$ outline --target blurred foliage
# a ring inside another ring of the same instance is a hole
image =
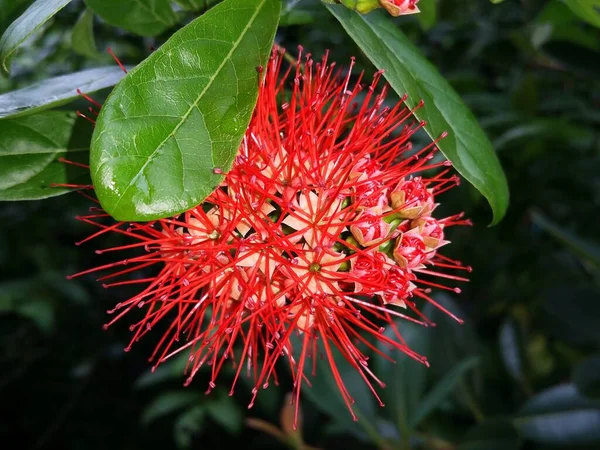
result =
[[[150,336],[125,355],[129,332],[123,323],[102,331],[106,309],[130,293],[126,286],[105,291],[91,276],[69,281],[64,276],[106,261],[89,250],[119,245],[120,236],[106,236],[86,244],[86,252],[73,245],[92,231],[74,218],[91,206],[86,198],[72,195],[34,202],[0,204],[0,391],[3,416],[0,427],[2,442],[19,442],[19,448],[107,449],[192,448],[353,448],[461,450],[590,449],[600,446],[600,282],[597,229],[600,200],[600,30],[594,27],[594,18],[565,1],[524,0],[520,2],[421,0],[428,17],[402,17],[396,22],[440,70],[470,106],[494,143],[509,180],[512,196],[508,214],[500,225],[488,229],[489,211],[483,199],[466,183],[443,196],[441,209],[450,212],[464,210],[476,226],[451,230],[449,254],[474,266],[471,281],[460,296],[438,296],[438,300],[466,321],[462,326],[437,311],[429,311],[437,327],[422,330],[400,322],[402,336],[429,359],[430,368],[397,354],[397,365],[375,356],[378,375],[388,386],[378,391],[387,408],[383,408],[352,369],[346,377],[360,421],[354,423],[334,388],[327,364],[321,364],[315,385],[304,389],[302,428],[297,432],[291,429],[286,394],[292,390],[291,378],[282,364],[279,384],[262,391],[249,411],[250,387],[240,380],[233,396],[227,395],[234,373],[229,371],[209,397],[203,394],[210,374],[200,373],[190,387],[182,388],[186,356],[177,355],[151,374],[146,359],[154,345]],[[83,1],[73,1],[40,32],[17,51],[10,78],[0,78],[0,92],[30,85],[37,80],[112,63],[105,49],[110,46],[126,64],[137,64],[169,34],[145,39],[111,26],[85,12]],[[354,55],[369,76],[374,70],[334,19],[316,0],[287,0],[277,41],[291,50],[300,43],[316,56],[329,48],[340,65]],[[5,29],[31,1],[0,0],[0,28]],[[185,21],[203,12],[210,1],[181,0],[179,14]],[[77,102],[62,109],[77,109]]]

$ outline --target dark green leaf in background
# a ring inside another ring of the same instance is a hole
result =
[[[77,181],[84,184],[88,182],[89,170],[59,162],[58,158],[67,154],[70,159],[83,163],[87,160],[88,144],[90,135],[89,124],[83,124],[81,120],[76,120],[73,113],[54,111],[26,117],[9,120],[0,120],[0,201],[11,200],[33,200],[51,197],[63,194],[73,189],[53,187],[53,183],[65,184]]]
[[[0,33],[3,33],[6,28],[34,1],[30,0],[0,0]]]
[[[380,341],[379,350],[391,357],[395,362],[390,361],[382,357],[375,358],[376,372],[387,387],[380,392],[387,407],[383,412],[402,428],[408,427],[408,421],[418,406],[426,386],[428,370],[426,365],[406,355],[398,350],[392,350]],[[427,357],[429,353],[431,329],[406,321],[398,321],[396,324],[402,337],[409,348],[420,355]],[[384,333],[391,339],[397,340],[393,329],[390,325]]]
[[[572,11],[581,18],[591,24],[595,26],[600,28],[600,0],[565,0],[565,2]]]
[[[563,285],[553,287],[546,292],[542,307],[546,320],[549,324],[550,330],[553,335],[575,344],[600,344],[600,328],[597,323],[600,316],[600,291],[592,286],[571,286]]]
[[[533,211],[531,216],[533,223],[537,225],[552,235],[556,239],[576,253],[580,256],[600,266],[600,246],[592,242],[582,239],[571,232],[562,228],[550,220],[541,213],[537,211]]]
[[[596,354],[584,360],[577,365],[573,373],[573,381],[580,393],[590,398],[600,399],[600,355]]]
[[[94,13],[87,8],[81,15],[73,28],[71,38],[71,44],[74,52],[80,55],[93,59],[99,56],[96,46],[93,29]]]
[[[19,46],[29,37],[38,30],[57,13],[68,4],[72,0],[37,0],[16,20],[6,29],[0,40],[0,64],[4,72],[8,73],[10,69],[10,61],[12,56]]]
[[[428,30],[432,28],[435,24],[437,20],[437,0],[421,0],[418,5],[420,12],[416,16],[421,26],[424,30]]]
[[[518,382],[523,383],[526,381],[524,364],[525,359],[524,354],[522,338],[518,323],[514,319],[508,318],[503,323],[500,328],[499,341],[500,352],[506,369],[510,376]]]
[[[536,442],[557,445],[580,445],[600,443],[600,402],[587,399],[580,395],[573,384],[567,384],[550,388],[537,395],[528,401],[519,412],[514,420],[514,424],[522,436]]]
[[[70,102],[79,97],[77,89],[87,94],[115,85],[125,74],[117,65],[113,66],[96,68],[48,79],[25,88],[0,95],[0,118],[14,118],[33,114],[48,109],[60,106]]]
[[[471,428],[456,450],[516,450],[520,448],[520,438],[516,430],[509,419],[496,418],[488,420]]]
[[[54,160],[58,152],[66,152],[75,120],[74,114],[58,112],[47,113],[18,119],[0,121],[0,190],[4,190],[25,182],[41,172]]]
[[[280,0],[225,0],[176,33],[162,46],[128,75],[113,91],[105,103],[97,122],[91,149],[91,174],[98,197],[104,209],[118,220],[150,220],[179,213],[197,205],[216,188],[232,164],[256,103],[258,88],[257,66],[265,65],[270,53],[279,17]]]
[[[154,36],[159,34],[171,27],[176,23],[177,17],[170,4],[169,0],[85,0],[88,7],[101,18],[109,24],[142,36]]]
[[[450,370],[444,377],[440,379],[424,397],[419,404],[413,415],[409,417],[409,423],[411,427],[415,427],[442,404],[454,391],[464,375],[478,363],[477,357],[472,357],[461,362]]]
[[[141,420],[144,425],[148,425],[153,421],[191,405],[199,403],[202,401],[202,397],[199,393],[188,390],[181,390],[177,391],[172,391],[164,392],[145,408],[144,412],[141,417]]]
[[[440,141],[438,145],[443,154],[452,162],[457,171],[486,197],[493,210],[493,224],[498,223],[504,215],[508,206],[509,194],[506,179],[492,145],[472,114],[453,89],[432,64],[428,62],[410,40],[383,14],[376,12],[364,16],[340,6],[325,5],[341,23],[352,38],[377,68],[386,70],[384,75],[389,83],[400,96],[408,94],[407,106],[414,108],[422,99],[426,105],[415,112],[416,119],[427,121],[425,129],[432,139],[436,139],[446,131],[449,135]]]

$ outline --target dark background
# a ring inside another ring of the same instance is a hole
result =
[[[447,318],[437,317],[438,326],[416,339],[428,339],[431,369],[422,372],[413,361],[401,361],[404,367],[387,371],[400,387],[387,394],[387,409],[372,408],[371,399],[362,399],[369,416],[355,425],[337,404],[337,391],[328,385],[326,370],[314,394],[304,397],[304,441],[318,448],[490,449],[598,448],[600,441],[600,324],[598,220],[600,201],[600,81],[600,30],[579,19],[560,1],[523,0],[502,2],[440,0],[434,25],[425,28],[414,16],[398,19],[398,24],[440,70],[475,113],[493,143],[509,180],[512,201],[505,220],[490,229],[491,213],[484,199],[466,183],[441,196],[443,212],[465,211],[476,225],[452,230],[447,253],[474,267],[471,280],[460,296],[437,297],[460,312],[466,323],[461,326]],[[85,198],[72,194],[42,201],[0,204],[0,440],[3,448],[136,449],[301,448],[291,437],[287,445],[276,438],[282,409],[291,385],[285,366],[280,367],[281,384],[262,392],[254,409],[248,410],[249,384],[240,383],[233,398],[227,396],[231,374],[225,372],[216,391],[205,397],[207,375],[201,372],[191,386],[183,389],[182,358],[172,360],[151,376],[147,359],[159,335],[155,332],[124,353],[130,334],[124,321],[103,332],[107,309],[130,295],[127,289],[103,289],[92,276],[66,281],[66,275],[107,262],[93,250],[118,245],[120,239],[110,235],[78,248],[75,244],[93,231],[73,218],[91,206]],[[52,76],[112,62],[104,52],[96,59],[81,57],[71,49],[70,32],[84,6],[77,0],[60,13],[42,36],[26,45],[17,56],[10,79],[0,79],[0,93]],[[372,67],[332,16],[317,1],[301,0],[285,18],[276,40],[293,52],[298,43],[318,57],[327,48],[339,64],[346,64],[353,55],[358,57],[357,67],[372,73]],[[155,40],[136,37],[96,21],[95,36],[100,51],[109,46],[127,63],[138,63],[173,31]],[[435,409],[412,431],[410,439],[393,409],[403,402],[394,396],[422,383],[435,402]],[[1,31],[13,20],[0,15]],[[261,419],[248,425],[247,418]]]

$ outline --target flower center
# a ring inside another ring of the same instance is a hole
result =
[[[309,267],[309,272],[314,272],[312,273],[319,272],[321,269],[321,265],[318,263],[311,263]]]

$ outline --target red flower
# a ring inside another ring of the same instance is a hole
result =
[[[133,344],[161,321],[169,323],[152,356],[156,366],[181,350],[189,351],[188,384],[202,366],[211,366],[210,392],[221,369],[228,362],[237,367],[231,394],[244,367],[248,368],[255,385],[254,394],[276,379],[275,366],[281,357],[291,366],[297,400],[309,374],[307,368],[318,339],[326,345],[326,356],[350,412],[351,400],[336,369],[330,348],[335,345],[369,385],[374,381],[382,384],[369,369],[364,353],[367,334],[426,363],[425,359],[384,335],[382,326],[395,326],[393,317],[402,317],[426,325],[418,307],[425,302],[435,303],[428,294],[431,286],[450,289],[426,279],[436,274],[452,280],[466,280],[457,276],[439,273],[431,267],[462,270],[469,269],[436,253],[444,242],[443,228],[467,222],[459,215],[440,220],[433,219],[434,196],[459,182],[455,176],[448,176],[448,162],[433,162],[435,143],[415,152],[408,139],[423,123],[413,123],[412,112],[400,102],[393,107],[383,106],[387,88],[377,89],[382,73],[365,89],[360,80],[351,85],[351,72],[335,71],[326,54],[320,62],[302,56],[291,70],[282,70],[283,50],[275,49],[261,81],[258,104],[233,167],[220,187],[198,206],[178,216],[146,223],[103,223],[108,216],[104,211],[79,218],[100,228],[91,238],[107,232],[121,233],[133,241],[129,245],[97,251],[101,253],[137,249],[139,255],[76,274],[107,270],[112,272],[100,278],[106,287],[127,284],[141,284],[140,293],[114,307],[112,324],[134,309],[143,308],[143,318],[131,326]],[[159,274],[146,278],[127,279],[130,273],[157,265]],[[300,335],[301,347],[296,353],[290,337]],[[287,103],[281,103],[289,83],[291,90]],[[437,175],[427,178],[420,175],[439,168]]]

